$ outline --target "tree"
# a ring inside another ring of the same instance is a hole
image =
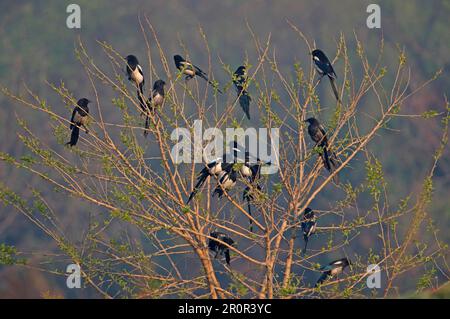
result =
[[[80,264],[84,283],[93,286],[103,297],[200,297],[223,298],[248,297],[270,298],[329,297],[369,297],[365,283],[367,264],[379,264],[385,279],[383,296],[393,296],[398,278],[427,263],[439,264],[448,247],[439,241],[436,227],[425,211],[432,198],[434,170],[446,144],[450,108],[446,101],[446,114],[429,113],[420,115],[402,114],[402,105],[435,77],[410,92],[409,85],[411,73],[407,66],[406,53],[400,50],[398,64],[392,74],[393,82],[388,87],[383,80],[392,73],[379,60],[374,64],[369,63],[362,43],[357,40],[358,70],[351,65],[344,35],[339,41],[333,63],[344,63],[344,72],[339,76],[341,103],[323,108],[317,89],[321,86],[312,64],[294,63],[295,76],[291,76],[278,68],[276,49],[271,43],[271,36],[263,40],[256,37],[250,27],[258,60],[245,62],[249,73],[248,88],[252,97],[252,106],[259,114],[259,124],[266,128],[279,128],[281,133],[278,157],[279,174],[263,176],[261,189],[241,178],[234,190],[226,191],[222,200],[211,199],[210,194],[217,181],[211,176],[205,188],[189,205],[184,204],[193,187],[200,164],[175,164],[172,154],[171,132],[178,127],[192,128],[195,118],[222,130],[227,126],[246,127],[248,123],[233,116],[240,111],[234,90],[225,104],[212,87],[196,80],[185,82],[181,74],[173,72],[170,55],[163,51],[152,26],[146,18],[141,27],[147,43],[148,61],[147,84],[164,77],[168,85],[163,108],[145,113],[150,119],[148,140],[143,139],[142,113],[134,88],[123,78],[124,54],[116,52],[108,43],[98,42],[110,66],[102,66],[91,59],[81,40],[76,52],[94,92],[95,107],[90,111],[90,134],[81,136],[76,148],[49,148],[21,118],[17,119],[24,131],[17,136],[32,154],[16,158],[4,153],[0,154],[2,160],[41,178],[55,187],[58,196],[72,196],[96,206],[97,212],[89,215],[89,227],[82,243],[73,243],[58,223],[58,213],[52,209],[38,189],[32,189],[33,199],[26,199],[5,186],[0,187],[0,199],[26,216],[57,243],[65,258],[55,258],[46,270],[64,275],[64,269],[54,271],[52,264],[63,261]],[[368,145],[381,130],[388,129],[391,120],[400,116],[407,118],[441,116],[443,125],[441,146],[427,164],[430,168],[416,197],[410,195],[399,203],[391,203],[381,164]],[[47,115],[58,143],[64,146],[68,135],[68,115],[77,100],[61,81],[59,85],[48,83],[68,108],[62,115],[29,88],[27,97],[19,96],[4,87],[3,92],[19,104]],[[337,198],[328,208],[312,207],[317,215],[318,227],[305,255],[299,247],[301,213],[320,196]],[[338,165],[329,175],[320,157],[326,151],[309,140],[305,118],[317,117],[326,126],[329,150],[337,155]],[[331,256],[344,254],[353,262],[349,271],[314,288],[314,283],[320,275],[318,259],[332,261]],[[231,265],[214,258],[207,246],[213,230],[225,232],[234,239],[235,245],[220,242],[232,252]],[[356,159],[364,162],[366,179],[357,186],[341,178],[352,173]],[[10,264],[28,265],[11,246],[3,246],[1,258]],[[346,254],[362,237],[374,241],[373,249],[350,255]],[[244,187],[249,187],[252,194],[253,215],[249,214],[241,197]],[[361,100],[372,94],[378,103],[370,110],[360,110]],[[121,112],[122,123],[108,123],[103,120],[105,112]],[[298,28],[290,24],[296,36],[312,51],[315,46]],[[224,88],[232,91],[233,67],[221,61],[222,68],[230,77]],[[433,238],[430,242],[417,242],[426,222]],[[208,75],[213,79],[211,55],[205,33],[200,29],[209,56]],[[113,89],[115,96],[111,104],[102,99],[102,91]],[[248,229],[247,218],[253,221],[254,231]],[[156,64],[163,65],[163,75],[157,72]],[[380,59],[383,54],[383,41],[380,42]],[[181,267],[180,262],[189,263],[189,267]],[[339,184],[332,182],[341,175]]]

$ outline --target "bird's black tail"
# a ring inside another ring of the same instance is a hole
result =
[[[143,98],[144,96],[141,90],[138,90],[137,93],[138,98],[139,102],[139,105],[143,113],[147,114],[149,112],[147,111],[152,111],[152,107],[151,106],[150,101],[144,102]]]
[[[217,194],[219,199],[220,198],[223,196],[224,192],[224,191],[220,185],[217,185],[215,189],[212,194],[212,198],[213,197]]]
[[[252,216],[251,205],[250,200],[251,199],[247,198],[247,202],[248,210],[249,215]],[[249,218],[249,228],[250,232],[253,232],[253,222],[252,218]]]
[[[72,130],[71,135],[70,141],[67,143],[65,144],[71,146],[75,146],[77,143],[79,136],[79,127],[75,125],[71,125]]]
[[[322,158],[324,166],[330,173],[331,171],[331,165],[327,148],[326,146],[323,146]]]
[[[201,174],[198,178],[198,180],[186,203],[186,204],[190,204],[189,203],[203,185],[209,175],[209,174],[205,169],[203,170],[202,170]]]
[[[148,136],[149,124],[149,117],[150,116],[146,115],[145,125],[145,129],[143,135],[144,133],[144,137],[147,137]]]
[[[251,99],[249,95],[245,93],[241,93],[243,94],[239,97],[239,102],[241,107],[245,113],[248,119],[250,120],[249,107]]]
[[[329,159],[331,166],[330,164],[331,170],[331,172],[334,172],[336,169],[338,165],[338,160],[336,154],[333,152],[332,151],[330,157],[329,155]],[[339,184],[339,177],[336,173],[333,179],[336,184]]]
[[[329,152],[326,147],[323,147],[323,152],[322,157],[324,165],[324,166],[329,172],[331,174],[334,172],[337,167],[337,158],[334,152]],[[333,181],[337,184],[339,184],[339,179],[338,174],[335,174],[334,178],[333,176]]]
[[[202,72],[202,73],[197,74],[206,81],[214,88],[220,93],[223,94],[223,92],[218,88],[216,84],[209,80],[207,76]]]
[[[305,255],[306,253],[308,242],[308,238],[309,240],[308,236],[304,235],[304,239],[305,243],[304,248],[302,254]]]
[[[229,249],[226,249],[224,252],[225,257],[226,261],[227,264],[230,265],[230,253]]]
[[[328,76],[332,87],[332,89],[336,99],[339,103],[341,102],[340,99],[338,90],[336,86],[335,80],[336,79],[331,76]]]
[[[329,276],[328,272],[324,272],[318,280],[315,285],[315,287],[316,287],[321,284],[327,280]]]
[[[243,199],[247,201],[247,206],[249,215],[252,216],[251,207],[251,201],[253,198],[251,194],[250,193],[250,188],[249,186],[245,188],[243,195]],[[253,232],[253,222],[252,218],[249,218],[249,228],[250,232]]]
[[[143,97],[142,89],[140,88],[141,89],[137,91],[137,94],[139,102],[140,107],[142,111],[146,116],[145,125],[144,135],[146,138],[148,134],[149,124],[149,117],[148,113],[153,111],[150,101],[144,102]]]

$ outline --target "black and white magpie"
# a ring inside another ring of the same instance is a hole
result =
[[[314,212],[311,208],[310,208],[309,207],[304,210],[301,221],[301,228],[303,235],[303,236],[305,243],[303,254],[307,253],[306,252],[308,241],[310,236],[315,233],[316,229],[316,218]]]
[[[347,267],[352,264],[351,263],[347,258],[342,258],[332,262],[325,266],[320,269],[323,273],[319,279],[318,280],[315,286],[316,287],[326,281],[327,279],[331,277],[336,276],[342,273],[346,267]]]
[[[165,96],[165,92],[164,87],[166,83],[160,79],[155,81],[153,86],[152,93],[148,100],[145,104],[141,96],[139,94],[138,97],[142,110],[143,109],[146,115],[145,127],[144,136],[148,136],[149,120],[149,116],[148,112],[153,112],[154,109],[159,107],[163,104]]]
[[[76,146],[79,136],[79,127],[82,126],[85,128],[86,134],[89,132],[86,126],[88,117],[89,111],[88,105],[91,101],[85,98],[81,98],[77,103],[73,110],[70,122],[71,136],[70,141],[65,144],[71,146]]]
[[[128,55],[126,58],[127,65],[126,66],[126,71],[128,76],[128,80],[134,82],[138,88],[141,95],[143,95],[143,90],[145,82],[145,81],[142,69],[136,56],[132,55]],[[138,95],[139,97],[139,92]]]
[[[184,58],[179,55],[175,55],[174,57],[174,61],[177,68],[180,71],[185,75],[186,75],[185,79],[188,80],[192,79],[193,77],[198,76],[204,79],[205,80],[214,88],[220,93],[222,93],[222,92],[214,83],[209,80],[205,72],[204,72],[198,67],[194,65],[190,62],[185,60]]]
[[[236,184],[238,174],[235,168],[235,164],[237,163],[237,153],[239,150],[237,146],[237,142],[235,140],[233,151],[233,163],[228,162],[223,165],[221,171],[218,176],[218,183],[215,189],[212,194],[213,198],[217,193],[219,198],[223,197],[224,191],[228,191],[233,188]]]
[[[239,99],[239,102],[241,107],[249,120],[250,120],[249,107],[251,101],[251,97],[249,96],[247,91],[244,89],[247,79],[246,69],[245,66],[239,66],[235,72],[234,73],[233,82],[236,88]]]
[[[223,156],[216,159],[207,164],[200,172],[197,178],[197,182],[186,203],[187,205],[201,188],[207,179],[211,176],[217,176],[220,180],[224,175],[220,175],[225,169],[229,170],[230,164],[233,165],[233,164],[228,162],[231,155],[224,153]],[[234,142],[232,150],[234,155],[233,156],[235,161],[237,152],[241,152],[238,148],[237,142]]]
[[[228,191],[232,189],[236,184],[237,178],[237,171],[236,171],[233,163],[225,163],[222,170],[219,174],[218,179],[218,184],[214,190],[212,194],[212,198],[213,197],[217,194],[220,199],[223,195],[225,190]]]
[[[215,252],[215,257],[216,259],[219,254],[225,256],[226,263],[230,266],[230,252],[228,247],[222,243],[218,241],[219,240],[231,246],[235,245],[234,244],[234,240],[230,238],[230,237],[223,233],[215,231],[210,233],[210,237],[216,238],[217,240],[211,238],[209,239],[208,246],[211,251]]]
[[[321,76],[322,77],[327,75],[329,79],[333,90],[333,92],[337,100],[340,102],[339,93],[337,89],[335,81],[336,81],[337,77],[332,65],[328,58],[323,51],[317,49],[311,52],[312,55],[314,63],[318,72]]]
[[[316,145],[321,147],[322,151],[321,155],[323,162],[325,168],[331,173],[337,166],[337,160],[336,156],[333,151],[330,154],[329,148],[328,141],[325,130],[318,120],[314,118],[308,118],[305,122],[309,123],[308,129],[308,133],[313,141],[317,144]],[[338,178],[336,174],[335,181],[338,184]]]

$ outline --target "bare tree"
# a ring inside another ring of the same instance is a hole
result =
[[[333,63],[343,63],[343,71],[338,80],[341,101],[327,107],[322,106],[317,91],[320,82],[312,64],[294,64],[295,74],[280,70],[270,34],[266,39],[259,39],[248,25],[258,59],[246,62],[249,72],[247,86],[262,127],[280,129],[279,172],[274,175],[262,176],[260,188],[240,177],[235,189],[225,192],[221,200],[211,199],[210,193],[218,181],[213,176],[189,205],[184,204],[195,184],[200,165],[175,163],[171,153],[174,142],[169,136],[176,127],[192,128],[194,119],[200,119],[212,128],[241,127],[247,122],[234,118],[240,110],[232,84],[234,67],[221,61],[222,68],[230,76],[225,88],[228,97],[219,97],[212,85],[195,80],[187,82],[172,66],[171,56],[162,49],[152,25],[146,20],[140,25],[147,45],[147,84],[164,77],[167,86],[163,107],[146,113],[150,120],[148,139],[143,138],[142,112],[133,86],[124,79],[124,54],[117,52],[108,43],[98,42],[109,65],[95,63],[80,40],[76,53],[94,92],[94,106],[89,114],[89,134],[81,134],[77,147],[50,147],[19,117],[22,131],[17,136],[33,155],[16,158],[0,152],[2,160],[41,178],[56,188],[59,197],[72,196],[97,207],[98,213],[89,215],[89,226],[81,243],[71,241],[58,222],[60,218],[38,189],[33,189],[33,199],[25,199],[5,186],[0,187],[0,199],[26,216],[56,242],[64,256],[53,255],[53,262],[69,261],[80,264],[84,281],[106,298],[129,296],[142,298],[183,297],[239,298],[362,297],[371,295],[366,289],[367,265],[378,264],[386,280],[383,292],[385,297],[394,295],[398,278],[429,262],[444,268],[441,273],[449,273],[446,261],[447,247],[439,241],[435,225],[429,229],[434,239],[430,242],[416,242],[426,221],[431,221],[426,211],[432,197],[434,169],[447,143],[449,104],[445,114],[431,114],[443,118],[442,144],[430,160],[422,188],[415,198],[412,194],[399,203],[391,203],[381,164],[368,144],[397,117],[414,118],[421,116],[402,113],[404,103],[434,78],[412,91],[409,87],[411,73],[407,66],[405,51],[400,51],[391,86],[382,81],[391,72],[381,64],[384,41],[380,42],[379,60],[371,64],[356,36],[357,48],[348,49],[344,36],[340,37]],[[47,115],[57,141],[61,146],[67,141],[69,120],[67,115],[77,100],[64,84],[49,84],[67,107],[64,111],[46,104],[45,99],[27,88],[28,96],[18,96],[4,87],[3,92],[19,104]],[[334,192],[341,194],[340,200],[331,200],[328,207],[315,207],[318,229],[305,254],[299,246],[301,214],[315,199]],[[328,174],[321,159],[324,150],[309,139],[305,119],[315,116],[326,127],[329,151],[336,155],[337,168]],[[353,262],[349,270],[315,288],[313,283],[320,275],[318,258],[332,255],[346,256]],[[231,253],[231,265],[226,263],[209,251],[208,242],[214,229],[234,239],[235,245],[220,241]],[[3,246],[3,255],[9,262],[64,275],[64,269],[55,271],[52,262],[41,265],[31,265],[21,258],[27,256]],[[362,253],[346,254],[362,235],[374,242],[373,249]],[[360,162],[365,162],[364,181],[354,186],[344,178],[354,173]],[[310,52],[316,47],[298,28],[289,23],[293,31],[293,38],[303,42]],[[206,36],[199,28],[209,59],[207,74],[212,80],[212,59]],[[252,194],[252,216],[248,213],[242,192],[247,186]],[[120,123],[105,122],[105,112],[121,113]],[[376,102],[370,110],[362,108],[362,99],[371,94]],[[101,93],[112,89],[115,96],[111,104]],[[349,50],[355,51],[359,60],[350,62]],[[252,221],[254,230],[249,231],[248,218]],[[317,237],[322,238],[320,247],[314,243]],[[163,74],[159,73],[156,65],[162,65]],[[334,182],[340,174],[340,183]]]

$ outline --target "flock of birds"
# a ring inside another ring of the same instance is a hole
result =
[[[244,189],[243,198],[248,203],[248,212],[251,216],[251,203],[254,199],[255,189],[260,192],[262,188],[258,182],[262,165],[271,165],[270,161],[265,163],[258,158],[255,163],[251,164],[249,152],[245,151],[245,161],[238,170],[234,169],[237,159],[237,154],[240,150],[236,140],[233,145],[232,161],[228,161],[231,155],[227,154],[205,165],[198,175],[196,184],[189,197],[186,204],[190,202],[202,187],[209,177],[215,177],[218,182],[211,196],[222,197],[225,191],[232,189],[235,185],[239,174],[247,181],[248,186]],[[145,76],[138,60],[133,54],[126,57],[126,72],[129,81],[135,84],[140,107],[146,117],[145,124],[144,137],[148,135],[149,118],[155,111],[163,105],[165,97],[164,87],[166,83],[161,78],[154,82],[153,88],[150,96],[146,99],[144,95]],[[337,166],[337,157],[334,152],[330,151],[326,131],[316,118],[311,117],[304,121],[309,124],[307,133],[320,149],[320,154],[325,169],[332,173]],[[79,136],[79,131],[82,126],[88,134],[89,132],[86,125],[89,113],[88,105],[91,101],[82,97],[74,108],[70,122],[71,136],[70,141],[65,145],[76,146]],[[337,101],[340,103],[339,94],[335,83],[337,76],[330,61],[323,51],[316,49],[311,53],[315,67],[320,76],[319,82],[325,75],[329,78],[332,89]],[[239,66],[232,77],[237,93],[237,99],[247,118],[250,119],[250,108],[251,98],[247,90],[247,74],[245,66]],[[219,255],[224,256],[227,264],[230,265],[230,252],[229,247],[235,244],[234,240],[224,233],[215,231],[210,234],[208,248],[215,253],[215,258]],[[206,73],[196,66],[179,55],[174,55],[175,67],[184,75],[187,81],[197,76],[208,82],[217,92],[222,93],[215,83],[209,80]],[[305,254],[309,238],[316,232],[316,218],[313,209],[306,208],[301,217],[301,229],[305,243],[303,252]],[[342,273],[345,268],[351,264],[347,258],[340,258],[321,268],[322,274],[318,280],[316,286],[322,283],[329,278]],[[250,217],[250,231],[253,231],[252,218]]]

